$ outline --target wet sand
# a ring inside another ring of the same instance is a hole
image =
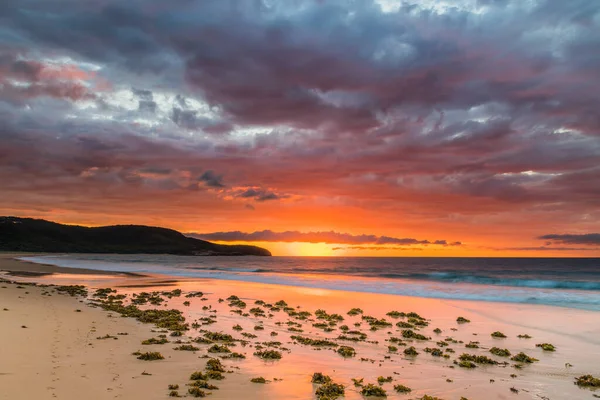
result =
[[[150,399],[168,398],[168,384],[179,384],[179,394],[186,394],[189,374],[205,367],[209,344],[190,343],[200,349],[195,352],[173,350],[176,338],[186,342],[203,335],[202,330],[227,333],[250,342],[244,347],[239,342],[230,350],[245,354],[246,360],[222,360],[229,372],[224,380],[210,382],[220,388],[209,391],[214,399],[312,399],[317,386],[310,382],[313,372],[322,372],[346,387],[345,399],[361,399],[360,388],[353,385],[352,378],[364,378],[364,383],[377,383],[377,376],[392,377],[392,382],[382,384],[389,398],[418,399],[427,394],[442,399],[584,399],[600,393],[574,386],[574,378],[585,374],[600,375],[600,315],[596,312],[541,306],[444,300],[326,290],[230,281],[174,279],[162,276],[132,277],[113,275],[85,275],[56,273],[51,275],[5,278],[23,281],[63,285],[84,284],[91,288],[111,287],[131,299],[133,293],[182,289],[182,296],[169,298],[159,306],[144,305],[140,308],[181,309],[189,323],[214,315],[217,322],[186,331],[181,338],[168,337],[170,344],[142,346],[141,341],[158,335],[152,326],[86,305],[89,301],[55,293],[51,297],[41,294],[54,289],[8,284],[0,292],[0,308],[10,309],[0,313],[2,349],[0,379],[3,389],[0,399],[92,398],[103,399],[115,398]],[[391,310],[416,312],[426,318],[430,325],[414,331],[432,338],[427,341],[405,339],[407,346],[414,346],[420,354],[415,357],[404,356],[402,345],[396,354],[388,352],[389,337],[401,337],[401,329],[394,324],[407,319],[385,316]],[[325,339],[355,348],[356,357],[344,358],[335,352],[335,347],[318,348],[297,343],[291,339],[292,335]],[[460,368],[452,363],[463,353],[485,355],[499,362],[508,361],[510,365],[479,365],[473,369]],[[494,346],[509,349],[513,355],[521,351],[540,360],[516,370],[514,361],[490,354],[489,349]],[[305,322],[291,317],[282,310],[277,311],[254,304],[257,299],[273,304],[282,299],[293,309],[310,311],[313,315]],[[344,319],[327,332],[312,325],[321,322],[313,314],[318,309],[340,314]],[[274,348],[282,353],[281,360],[264,361],[253,355],[258,343],[280,341]],[[235,294],[247,304],[242,314],[255,307],[264,308],[266,317],[238,315],[225,299]],[[395,325],[374,331],[360,315],[348,316],[347,311],[359,306],[366,315],[385,319]],[[353,342],[337,339],[342,333],[342,324],[367,335],[366,342]],[[140,361],[131,352],[160,351],[166,359],[155,361]],[[450,358],[435,357],[424,351],[425,347],[442,349]],[[413,388],[410,394],[397,394],[393,388],[397,383]],[[536,347],[536,343],[553,343],[557,349],[549,353]],[[193,291],[203,291],[205,300],[184,297]],[[266,384],[251,383],[250,378],[260,376],[270,381]],[[480,342],[478,349],[464,348],[471,340]],[[471,323],[457,324],[458,315],[470,319]],[[507,338],[492,338],[490,333],[502,331]],[[19,271],[37,271],[32,263]],[[533,339],[518,339],[518,334],[530,334]],[[119,339],[95,339],[108,334]],[[257,335],[251,339],[243,338],[242,333]],[[290,332],[289,327],[299,328],[304,332]],[[9,266],[0,260],[0,271]],[[234,325],[241,325],[242,331],[233,330]],[[445,348],[452,348],[456,353],[447,353]]]

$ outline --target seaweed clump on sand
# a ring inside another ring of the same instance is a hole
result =
[[[461,316],[459,316],[456,320],[456,322],[460,324],[468,323],[472,322],[470,320]]]
[[[582,376],[575,378],[575,382],[574,382],[577,386],[584,387],[600,387],[600,378],[596,378],[591,375],[582,375]]]
[[[377,379],[378,382],[381,386],[384,383],[388,382],[392,382],[393,378],[391,376],[385,377],[383,376],[379,376]]]
[[[200,350],[199,348],[189,344],[182,344],[182,345],[175,347],[174,350],[181,351],[195,351],[193,352]]]
[[[345,389],[343,385],[331,382],[327,382],[321,386],[316,390],[315,394],[318,400],[332,400],[345,395]]]
[[[508,349],[504,349],[496,347],[492,347],[489,351],[493,354],[497,356],[503,357],[507,357],[511,355],[511,353]]]
[[[267,380],[263,377],[255,377],[257,378],[252,378],[250,381],[253,383],[258,383],[263,384],[267,383]]]
[[[210,353],[231,353],[231,351],[227,346],[223,345],[213,344],[207,351]]]
[[[190,396],[198,398],[207,396],[207,393],[199,388],[197,387],[193,387],[188,389],[188,394],[189,392]]]
[[[496,331],[492,333],[491,336],[495,338],[506,338],[507,336],[503,333],[499,331]]]
[[[137,352],[132,354],[136,355],[139,360],[149,361],[160,360],[164,359],[164,357],[161,353],[157,352],[147,352],[143,353]]]
[[[337,353],[341,355],[341,356],[345,358],[352,357],[356,355],[356,351],[353,347],[347,346],[341,346],[337,349]]]
[[[557,350],[556,349],[555,346],[549,343],[543,343],[539,344],[536,344],[536,347],[542,348],[545,351],[553,352]]]
[[[511,358],[512,362],[513,361],[524,363],[532,363],[540,360],[538,360],[534,358],[529,356],[522,352],[520,352]]]
[[[154,344],[161,345],[169,342],[168,341],[166,338],[162,337],[158,338],[153,338],[147,339],[141,342],[142,345],[152,345]]]
[[[462,368],[471,369],[476,368],[477,366],[474,362],[467,360],[462,360],[458,361],[453,362],[460,367]]]
[[[398,384],[394,386],[394,390],[399,393],[409,393],[413,390],[412,389],[406,386],[401,384]]]
[[[347,312],[348,315],[353,316],[358,315],[363,313],[363,310],[359,308],[352,308],[351,310]]]
[[[480,355],[476,355],[464,353],[458,357],[462,361],[469,361],[474,362],[478,364],[487,364],[494,365],[498,364],[498,362],[486,356]]]
[[[258,351],[254,353],[254,355],[264,360],[278,360],[282,358],[282,353],[278,351],[274,350],[266,350],[262,351]]]
[[[516,336],[521,339],[530,339],[533,337],[527,334],[520,334]]]
[[[415,356],[419,354],[419,353],[414,346],[410,346],[404,350],[404,354],[408,356]]]
[[[219,332],[215,332],[207,331],[209,332],[205,332],[203,336],[208,339],[212,341],[227,342],[233,342],[234,340],[232,336],[231,335]]]
[[[221,372],[225,372],[225,370],[220,360],[213,358],[212,358],[207,361],[205,369],[208,371]]]
[[[362,385],[361,393],[362,395],[367,397],[371,396],[380,397],[387,397],[387,392],[381,387],[377,385],[370,383],[363,386]]]
[[[336,343],[328,340],[322,339],[313,339],[297,335],[293,335],[292,334],[291,339],[296,341],[304,345],[308,345],[318,347],[323,347],[321,346],[330,347],[335,347],[340,346]]]
[[[425,340],[429,340],[430,338],[418,333],[414,332],[415,331],[408,329],[406,329],[401,331],[402,337],[408,339]]]
[[[73,297],[78,296],[87,296],[88,292],[85,286],[79,285],[69,285],[65,286],[59,286],[55,287],[55,290],[60,293],[66,293]]]
[[[319,372],[315,372],[312,377],[311,380],[312,383],[319,384],[323,384],[331,382],[333,380],[327,375],[325,375]]]
[[[479,342],[477,341],[472,341],[465,345],[466,348],[470,348],[474,349],[479,348]]]

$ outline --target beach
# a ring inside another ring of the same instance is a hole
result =
[[[83,396],[92,399],[132,398],[164,399],[174,390],[181,396],[192,396],[190,375],[197,371],[206,371],[207,359],[220,359],[225,371],[222,380],[208,380],[216,389],[200,389],[215,399],[312,399],[321,385],[310,382],[314,372],[323,373],[345,388],[345,399],[361,399],[363,389],[370,383],[384,390],[389,398],[416,399],[432,396],[442,399],[586,399],[600,393],[574,385],[576,377],[589,374],[599,377],[600,321],[599,312],[541,305],[425,298],[250,282],[147,274],[125,274],[73,269],[15,261],[16,254],[4,254],[0,259],[0,271],[11,271],[18,276],[4,274],[0,296],[2,338],[0,379],[3,389],[0,399],[74,399]],[[140,309],[180,310],[190,327],[179,336],[170,336],[173,331],[131,318],[123,318],[118,311],[107,310],[108,298],[95,296],[98,288],[113,288],[112,295],[124,295],[123,305],[145,292],[157,292],[157,304],[141,304]],[[473,362],[474,368],[461,367],[459,357],[463,354],[488,357],[486,362]],[[89,290],[87,296],[72,296],[56,288],[83,285]],[[144,362],[131,353],[160,352],[164,359]],[[142,341],[164,334],[169,343],[142,345]],[[229,334],[234,340],[194,340],[211,337],[211,333]],[[510,359],[521,352],[539,361],[525,363]],[[262,360],[259,355],[272,349],[282,358]],[[337,353],[341,346],[351,346],[356,353],[346,357]],[[492,347],[509,350],[511,355],[504,357],[489,353]],[[402,336],[408,330],[424,336],[426,341]],[[545,351],[536,344],[553,344],[556,351]],[[400,394],[393,388],[402,384],[412,391]],[[192,345],[192,351],[174,350],[181,345]],[[265,377],[267,383],[252,383],[251,378]],[[412,346],[419,354],[412,356],[403,352]],[[227,353],[208,352],[214,345]],[[226,358],[233,353],[241,354],[246,358]],[[325,345],[314,346],[316,339],[326,340]],[[457,323],[458,316],[471,322]],[[401,322],[412,325],[412,329],[403,328]],[[349,315],[353,308],[362,310]],[[517,335],[530,335],[528,340]],[[357,387],[352,380],[362,381]]]

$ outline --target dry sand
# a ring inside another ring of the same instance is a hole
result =
[[[552,307],[429,299],[214,280],[180,280],[174,284],[170,277],[132,277],[109,275],[60,274],[7,278],[16,280],[57,284],[86,284],[92,288],[111,287],[128,296],[143,291],[180,289],[185,293],[199,290],[205,292],[206,302],[198,298],[172,297],[167,307],[183,310],[189,323],[210,315],[217,315],[217,322],[200,329],[225,332],[242,339],[242,335],[231,328],[238,323],[247,332],[257,335],[247,347],[237,346],[231,350],[246,354],[247,359],[222,361],[231,372],[223,381],[212,381],[221,389],[212,391],[211,399],[312,399],[317,386],[310,383],[312,372],[323,372],[346,387],[346,399],[363,399],[350,378],[364,378],[365,383],[375,383],[378,376],[392,376],[394,382],[382,384],[390,398],[417,399],[427,394],[444,399],[593,399],[596,392],[573,385],[574,377],[585,374],[600,375],[600,320],[598,313]],[[49,288],[3,284],[0,293],[0,316],[0,369],[1,399],[110,399],[168,399],[168,384],[179,384],[181,394],[185,394],[190,373],[204,368],[208,345],[198,344],[199,352],[174,351],[174,344],[142,346],[141,341],[158,335],[152,332],[153,326],[90,307],[73,297],[54,293],[50,297],[41,294]],[[394,326],[373,332],[360,316],[349,316],[345,313],[352,307],[361,307],[365,314],[395,322],[400,321],[384,316],[390,310],[414,311],[430,319],[430,325],[420,331],[433,340],[411,342],[421,353],[416,357],[404,357],[401,346],[398,354],[388,354],[386,338],[400,336],[400,329]],[[244,317],[231,312],[228,302],[218,303],[233,293],[247,302],[246,312],[258,298],[271,303],[284,299],[289,305],[313,312],[320,308],[343,315],[345,319],[329,334],[313,327],[312,322],[292,320],[283,311],[273,312],[273,318]],[[510,349],[513,354],[523,351],[541,361],[521,369],[497,366],[480,366],[472,370],[455,367],[452,362],[463,352],[488,356],[502,362],[486,350],[493,346]],[[331,349],[320,349],[291,342],[290,335],[335,339],[342,323],[366,333],[371,343],[337,342],[356,348],[357,356],[346,360]],[[285,348],[282,360],[265,362],[252,355],[257,342],[280,341]],[[465,343],[449,344],[457,352],[449,359],[433,357],[422,350],[450,336]],[[150,362],[137,360],[131,353],[137,350],[162,352],[166,359]],[[289,332],[286,321],[302,322],[303,333]],[[414,390],[409,394],[396,394],[393,389],[394,384],[405,384]],[[558,349],[553,353],[545,352],[534,345],[543,342],[553,343]],[[0,270],[14,270],[15,262],[0,259]],[[265,385],[250,383],[249,378],[263,376],[271,381]],[[22,264],[19,271],[41,271],[35,264]],[[463,346],[470,341],[480,341],[480,349],[467,349]],[[505,340],[490,337],[492,331],[501,331],[507,335]],[[181,340],[201,336],[199,331],[192,329]],[[460,315],[470,319],[471,323],[458,325],[455,320]],[[523,332],[534,337],[528,340],[515,338]],[[107,334],[118,336],[117,340],[96,338]],[[438,335],[432,332],[437,326],[444,331]],[[256,325],[264,326],[264,330],[253,330]],[[53,272],[49,265],[42,272]],[[210,307],[216,314],[202,308]]]

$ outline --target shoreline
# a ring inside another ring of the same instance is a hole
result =
[[[364,399],[351,379],[363,377],[365,382],[377,384],[377,377],[391,377],[393,382],[380,385],[391,398],[418,399],[427,394],[442,399],[504,399],[511,395],[511,387],[519,391],[519,398],[543,399],[589,398],[598,393],[572,385],[575,378],[585,374],[598,375],[596,354],[600,354],[600,324],[596,312],[535,305],[435,299],[209,279],[192,279],[158,276],[127,276],[119,274],[75,274],[72,268],[70,273],[23,277],[14,280],[61,285],[83,284],[92,289],[111,287],[129,299],[143,291],[162,292],[180,289],[182,294],[165,300],[158,308],[182,310],[188,323],[200,321],[200,325],[184,332],[180,339],[185,343],[202,336],[205,331],[226,333],[242,339],[242,333],[258,337],[248,340],[248,345],[231,347],[231,351],[245,354],[246,360],[222,360],[233,372],[221,381],[210,381],[220,389],[211,391],[211,398],[271,398],[312,399],[318,386],[309,381],[313,373],[322,372],[346,387],[346,399]],[[197,352],[175,351],[172,344],[143,346],[139,343],[158,334],[151,324],[143,324],[131,318],[116,318],[117,314],[88,306],[64,295],[42,296],[43,291],[52,289],[26,285],[24,289],[0,289],[1,302],[10,302],[9,311],[2,313],[2,326],[14,326],[11,334],[0,337],[4,343],[14,343],[14,349],[26,348],[39,356],[22,357],[3,353],[12,372],[0,376],[3,387],[20,388],[4,399],[17,398],[30,389],[24,383],[32,366],[43,367],[58,357],[65,372],[60,377],[63,387],[49,381],[46,386],[63,390],[59,398],[68,398],[69,388],[92,384],[74,372],[76,364],[66,361],[73,356],[73,342],[95,349],[109,343],[113,359],[109,369],[119,371],[118,385],[110,386],[108,379],[93,384],[99,399],[119,397],[161,399],[168,397],[168,384],[179,384],[181,396],[187,392],[187,378],[194,370],[202,370],[205,360],[201,357],[221,355],[207,352],[210,345],[190,343],[198,348]],[[395,352],[389,352],[390,338],[400,336],[401,329],[391,325],[373,331],[361,316],[347,316],[348,309],[361,307],[366,315],[383,318],[394,324],[404,320],[384,315],[391,310],[412,311],[424,316],[429,326],[415,329],[432,338],[427,341],[403,340],[407,343]],[[493,365],[464,370],[452,363],[462,353],[486,355],[501,363],[507,360],[490,355],[489,350],[492,346],[507,348],[514,354],[522,351],[540,361],[517,369],[511,366]],[[107,353],[81,349],[80,364],[95,365],[85,376],[102,374],[96,369],[100,365],[108,366]],[[331,333],[312,326],[318,322],[313,313],[320,308],[342,316],[345,321],[333,324]],[[271,317],[247,314],[259,299],[272,304],[283,299],[292,307],[289,311],[273,311],[261,306]],[[259,345],[280,341],[274,348],[282,353],[282,360],[264,361],[253,355]],[[301,344],[291,339],[293,335],[336,342],[336,347],[317,347]],[[137,351],[160,351],[167,359],[153,362],[138,361],[131,353]],[[349,341],[335,339],[344,334],[342,323],[363,333],[367,340]],[[344,358],[335,352],[339,345],[348,345],[356,349],[357,356]],[[219,301],[235,294],[248,306],[241,308]],[[545,352],[534,345],[543,341],[557,345],[557,352]],[[300,321],[289,312],[294,310],[308,310],[313,316]],[[130,335],[116,339],[100,340],[94,338],[125,331]],[[439,347],[449,358],[434,357],[424,350]],[[413,389],[409,394],[396,393],[393,387],[400,383]],[[415,357],[404,356],[403,349],[414,345],[420,354]],[[263,376],[270,381],[266,384],[251,383],[249,378]],[[41,391],[26,398],[51,398],[48,391]],[[50,344],[43,340],[58,330],[63,332]],[[502,339],[490,338],[490,332],[501,331],[508,337]],[[23,337],[22,332],[32,333],[35,327],[39,340]],[[204,293],[202,299],[184,297],[199,290]],[[456,324],[459,315],[473,321],[467,324]],[[464,348],[471,341],[480,341],[478,349]],[[523,333],[531,334],[533,339],[526,340],[515,337]],[[89,315],[93,319],[83,324],[78,318]],[[49,354],[48,346],[59,346],[54,355]],[[289,332],[298,324],[303,332]],[[90,321],[94,321],[95,332],[91,334]],[[446,348],[453,348],[456,353],[445,353]],[[47,321],[41,327],[35,320]],[[442,333],[434,333],[433,328],[440,328]],[[28,329],[17,328],[22,324],[27,325]],[[152,376],[140,375],[144,370]],[[77,306],[84,312],[74,312]]]

